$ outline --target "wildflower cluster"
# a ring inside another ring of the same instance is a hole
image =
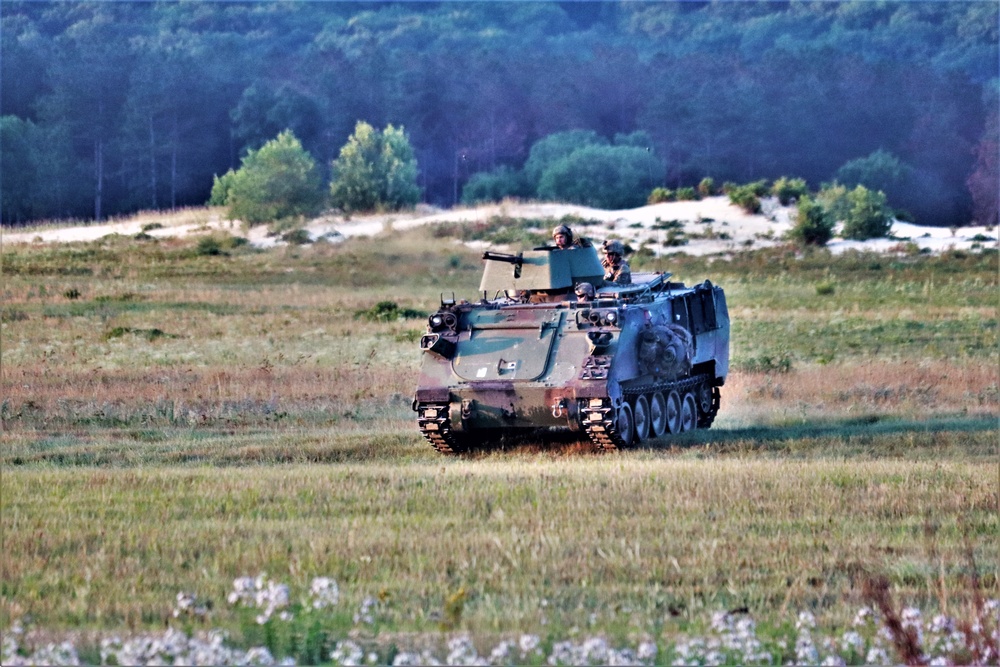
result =
[[[28,655],[21,652],[19,642],[24,633],[24,629],[19,623],[15,623],[9,630],[3,633],[2,642],[0,649],[0,663],[6,667],[24,667],[32,665],[44,665],[77,666],[82,664],[75,648],[70,642],[48,643]]]
[[[811,611],[798,614],[793,633],[781,631],[765,641],[757,635],[757,626],[750,616],[715,612],[704,636],[673,637],[660,643],[646,639],[633,646],[615,646],[600,635],[568,640],[554,640],[547,650],[540,637],[531,633],[503,640],[480,653],[468,633],[449,637],[446,647],[415,649],[393,643],[390,653],[378,639],[379,599],[365,596],[353,617],[354,627],[333,626],[317,639],[316,646],[335,646],[332,652],[301,654],[305,661],[330,659],[334,665],[552,665],[717,665],[721,664],[796,665],[899,664],[903,662],[928,665],[995,664],[1000,660],[1000,600],[980,601],[970,619],[959,620],[942,614],[925,621],[919,608],[906,608],[898,613],[885,604],[860,608],[850,626],[839,634],[822,631]],[[194,637],[174,628],[163,633],[140,635],[123,640],[117,636],[103,639],[99,647],[102,665],[184,664],[189,665],[295,665],[293,658],[275,659],[285,651],[276,643],[243,650],[227,647],[225,633],[215,630]],[[247,607],[257,612],[256,622],[265,626],[275,619],[291,622],[293,610],[304,619],[312,614],[344,614],[331,609],[341,602],[338,583],[324,576],[313,579],[306,595],[293,606],[288,585],[273,582],[263,575],[235,579],[228,603]],[[24,648],[24,629],[16,623],[4,633],[0,661],[4,665],[80,665],[77,649],[69,642],[47,644],[31,651]],[[172,616],[204,617],[211,606],[189,593],[178,594]]]
[[[179,592],[176,597],[176,604],[172,611],[172,617],[177,618],[184,616],[194,617],[200,619],[206,618],[208,614],[208,605],[200,601],[195,594],[185,592]]]
[[[227,598],[230,605],[242,605],[263,610],[256,618],[257,623],[262,625],[268,622],[276,611],[280,610],[278,618],[285,621],[293,619],[291,613],[286,609],[290,603],[289,587],[285,584],[277,584],[268,580],[266,573],[261,573],[256,578],[244,577],[237,578],[233,583],[233,590]]]
[[[256,647],[243,651],[225,646],[225,633],[213,630],[203,637],[193,637],[172,628],[161,634],[137,636],[124,641],[117,637],[107,638],[101,641],[101,662],[105,665],[205,665],[290,666],[295,664],[294,660],[285,659],[279,662],[275,660],[270,651],[264,647]]]

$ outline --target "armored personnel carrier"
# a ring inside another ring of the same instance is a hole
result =
[[[723,290],[707,281],[691,287],[670,280],[670,273],[633,273],[631,285],[607,283],[596,249],[588,244],[565,249],[542,247],[512,255],[486,251],[478,303],[442,297],[440,309],[429,317],[427,333],[420,340],[423,358],[413,406],[421,433],[435,449],[448,455],[499,443],[504,436],[527,434],[544,440],[546,433],[564,431],[584,433],[597,449],[613,450],[697,428],[708,428],[716,417],[729,365],[729,317]],[[586,282],[594,288],[575,290]]]

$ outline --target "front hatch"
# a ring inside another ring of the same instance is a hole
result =
[[[545,373],[554,341],[560,328],[563,312],[558,310],[534,310],[491,311],[473,315],[470,319],[471,331],[468,339],[459,341],[453,363],[454,373],[467,381],[525,381],[536,380]]]

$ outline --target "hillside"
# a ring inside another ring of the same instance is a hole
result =
[[[611,237],[625,239],[635,250],[644,247],[655,254],[728,255],[741,250],[781,245],[795,210],[772,201],[765,209],[766,214],[750,215],[721,196],[695,201],[669,202],[632,209],[611,211],[567,204],[516,202],[449,209],[421,206],[414,211],[345,217],[327,216],[311,220],[304,226],[312,240],[338,241],[351,237],[371,237],[391,230],[404,230],[424,225],[447,223],[474,224],[496,219],[537,220],[541,234],[564,219],[577,226],[576,232],[598,241]],[[247,236],[252,244],[263,249],[286,243],[277,236],[270,235],[265,225],[245,230],[238,221],[224,220],[222,209],[192,208],[172,214],[146,213],[109,223],[43,226],[26,231],[1,230],[4,244],[57,243],[94,240],[112,234],[132,236],[143,232],[157,238],[180,237],[218,231]],[[892,252],[913,251],[902,244],[913,242],[921,251],[935,253],[952,248],[962,250],[988,247],[997,243],[997,228],[979,226],[954,229],[920,226],[896,220],[892,226],[892,239],[874,239],[863,242],[835,238],[828,246],[834,254],[853,249]]]

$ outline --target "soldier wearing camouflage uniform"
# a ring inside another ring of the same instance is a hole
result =
[[[604,280],[621,285],[626,285],[631,284],[631,273],[629,265],[624,259],[624,248],[622,243],[617,240],[604,241],[603,247],[605,256],[602,260],[602,264],[605,269]]]

